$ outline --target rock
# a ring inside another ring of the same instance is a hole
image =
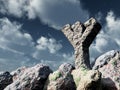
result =
[[[0,73],[0,90],[3,90],[5,87],[13,82],[12,77],[12,75],[8,72],[3,72],[5,73]]]
[[[51,69],[47,66],[43,64],[37,64],[36,66],[29,68],[24,67],[17,70],[13,72],[12,73],[14,74],[13,79],[14,77],[14,82],[5,88],[4,90],[43,90],[44,85],[47,79],[49,74],[52,73]]]
[[[106,53],[102,55],[97,58],[94,66],[93,65],[93,69],[95,69],[95,70],[99,68],[104,66],[105,65],[113,58],[114,58],[114,57],[118,51],[116,50],[112,50],[108,52],[106,52]]]
[[[72,77],[71,72],[73,70],[73,66],[70,64],[64,63],[66,64],[62,64],[57,71],[56,71],[51,74],[50,74],[45,87],[44,90],[76,90],[76,87],[74,81]]]
[[[15,81],[22,76],[22,75],[27,69],[28,68],[24,66],[22,67],[21,67],[16,70],[11,72],[11,74],[13,77],[13,83]]]
[[[71,73],[71,71],[75,69],[75,67],[68,63],[66,63],[62,64],[59,68],[59,72],[63,75],[66,75]]]
[[[85,76],[82,76],[82,77],[79,83],[77,90],[101,90],[101,73],[99,71],[89,70]]]
[[[77,90],[100,90],[101,88],[101,73],[99,71],[95,70],[90,70],[91,68],[89,58],[89,47],[91,43],[92,43],[96,36],[99,32],[101,28],[101,25],[93,18],[90,19],[86,22],[84,24],[78,21],[75,24],[71,25],[69,24],[65,25],[65,26],[62,30],[62,31],[68,39],[74,48],[75,52],[75,67],[76,69],[71,72],[73,73],[71,73],[76,86]],[[58,71],[57,73],[58,73],[62,74]],[[53,74],[52,76],[54,76]],[[52,90],[51,88],[50,90]]]
[[[80,69],[76,69],[72,71],[73,78],[77,88],[77,90],[101,90],[101,73],[97,70],[89,70],[85,68],[78,68]]]
[[[110,51],[104,54],[99,57],[98,56],[98,60],[97,58],[95,64],[93,67],[93,69],[98,69],[102,74],[102,78],[103,78],[102,82],[103,84],[103,88],[105,88],[105,90],[120,90],[120,51],[115,50],[111,50],[113,51]],[[110,88],[112,89],[109,89]]]
[[[81,22],[77,21],[75,24],[71,25],[69,24],[65,25],[63,29],[62,30],[62,31],[68,39],[73,46],[75,51],[75,66],[77,69],[82,66],[86,67],[90,69],[91,69],[89,58],[89,47],[92,42],[95,38],[96,36],[99,32],[101,28],[101,25],[93,18],[90,19],[86,22],[83,24]]]

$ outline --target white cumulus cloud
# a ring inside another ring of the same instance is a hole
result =
[[[0,21],[0,71],[10,71],[22,66],[31,66],[38,63],[45,63],[49,65],[52,69],[56,69],[59,65],[65,62],[72,62],[73,60],[73,55],[72,53],[68,54],[64,53],[60,53],[59,51],[62,47],[62,44],[60,42],[53,38],[49,38],[41,36],[36,42],[34,42],[32,37],[29,33],[25,33],[21,31],[22,29],[22,25],[16,22],[12,22],[7,18],[1,18]]]
[[[52,27],[59,29],[64,25],[67,23],[73,23],[78,20],[85,21],[88,19],[89,15],[88,11],[83,9],[82,6],[81,2],[78,0],[1,0],[0,3],[0,12],[4,14],[12,15],[20,18],[21,17],[28,17],[30,19],[39,18],[43,23],[47,24]]]
[[[10,22],[7,18],[4,18],[0,19],[0,65],[1,63],[0,68],[0,70],[10,70],[20,66],[25,65],[23,64],[29,62],[30,58],[27,57],[27,55],[30,55],[31,57],[33,50],[34,52],[34,41],[33,43],[31,35],[26,33],[23,33],[19,30],[21,30],[21,25],[15,22]]]
[[[38,45],[35,47],[39,50],[43,50],[47,49],[51,52],[49,53],[54,53],[62,48],[62,46],[60,43],[56,43],[58,42],[53,38],[49,38],[49,39],[45,37],[42,37],[38,39],[37,41]]]
[[[113,11],[112,11],[108,12],[108,13],[105,19],[106,19],[106,21],[105,26],[104,24],[100,33],[99,33],[95,41],[91,46],[90,49],[90,53],[91,59],[93,62],[95,58],[96,58],[103,53],[104,53],[111,50],[115,49],[119,49],[120,47],[120,17],[116,17]]]

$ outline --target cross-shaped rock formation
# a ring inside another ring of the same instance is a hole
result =
[[[75,66],[76,68],[83,67],[90,69],[91,68],[89,58],[89,47],[95,38],[96,36],[99,32],[101,28],[101,25],[93,18],[90,19],[86,22],[84,24],[78,21],[75,24],[71,25],[69,24],[65,25],[63,29],[62,30],[62,31],[68,39],[74,48],[75,52]]]

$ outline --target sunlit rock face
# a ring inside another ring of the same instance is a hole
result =
[[[44,90],[76,90],[76,86],[73,79],[71,72],[74,68],[71,64],[67,63],[65,63],[61,65],[58,70],[50,74],[46,83]]]
[[[28,68],[24,67],[20,68],[13,72],[12,71],[13,77],[13,83],[7,86],[4,90],[43,90],[44,85],[46,80],[47,80],[47,78],[52,71],[51,70],[47,65],[41,64],[37,64],[36,66]]]
[[[89,47],[95,38],[96,36],[99,32],[101,28],[101,26],[94,18],[90,18],[89,20],[84,23],[82,23],[78,21],[75,24],[71,25],[69,24],[65,25],[63,29],[62,30],[62,31],[64,34],[68,39],[74,48],[75,52],[75,65],[76,69],[82,66],[83,66],[90,69],[91,67],[90,68],[89,53]]]
[[[103,85],[103,89],[108,90],[120,90],[120,51],[114,50],[107,52],[99,57],[97,59],[94,66],[93,65],[93,69],[98,69],[102,74],[102,79],[103,77],[102,81]]]

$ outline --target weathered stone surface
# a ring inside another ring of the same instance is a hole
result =
[[[13,77],[13,83],[15,81],[23,75],[23,74],[27,69],[28,68],[24,66],[22,67],[21,67],[17,69],[16,70],[11,72],[11,74]]]
[[[59,68],[60,73],[63,75],[65,75],[70,74],[73,69],[75,69],[74,66],[68,63],[63,63],[65,64],[62,64]]]
[[[95,70],[89,70],[85,68],[78,68],[80,69],[76,69],[72,71],[73,78],[77,88],[77,90],[101,90],[101,73],[99,71]]]
[[[113,51],[110,51],[104,54],[99,57],[98,58],[96,61],[94,67],[93,65],[93,69],[98,69],[102,74],[102,78],[103,78],[102,82],[103,84],[103,88],[105,88],[105,90],[120,90],[120,51],[115,50],[111,50]]]
[[[86,75],[82,77],[81,82],[80,80],[79,85],[77,89],[78,90],[101,90],[101,73],[99,71],[95,71],[91,70],[89,71],[88,71]]]
[[[45,90],[76,90],[76,88],[73,78],[71,74],[71,71],[74,69],[72,65],[70,64],[64,63],[66,64],[62,64],[57,71],[56,71],[49,75],[49,77],[46,83],[46,85],[44,89]]]
[[[14,82],[5,88],[5,90],[43,90],[45,82],[47,79],[48,75],[52,72],[50,68],[47,66],[43,64],[37,64],[36,66],[29,68],[24,68],[26,67],[21,68],[14,72],[13,72],[14,74],[13,79],[14,77]]]
[[[5,87],[13,82],[12,77],[12,75],[8,72],[3,72],[5,73],[0,73],[0,90],[3,90]]]
[[[95,70],[90,70],[91,68],[89,58],[89,47],[92,42],[95,38],[96,36],[99,32],[101,28],[101,25],[93,18],[92,18],[83,24],[82,23],[77,21],[75,24],[71,25],[67,24],[63,29],[64,30],[62,30],[65,35],[71,43],[73,45],[75,52],[75,65],[76,69],[72,71],[72,75],[76,86],[77,88],[77,90],[100,90],[101,88],[101,73],[99,71]]]
[[[92,42],[100,30],[101,29],[101,25],[93,18],[92,18],[83,24],[80,22],[79,21],[72,25],[72,26],[68,24],[66,25],[65,26],[62,31],[71,43],[73,45],[75,52],[75,67],[78,68],[82,66],[84,67],[91,68],[90,66],[89,55],[89,47]]]
[[[108,64],[109,61],[113,58],[114,58],[114,57],[118,51],[116,50],[112,50],[108,52],[107,52],[104,54],[100,56],[96,59],[95,64],[92,69],[94,69],[95,70],[100,68],[107,64]]]

